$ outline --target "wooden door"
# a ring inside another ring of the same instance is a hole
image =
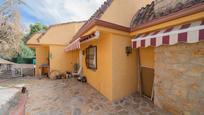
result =
[[[148,97],[151,98],[152,96],[153,85],[154,77],[154,69],[150,68],[142,67],[141,70],[141,80],[142,84],[141,82],[142,88],[142,93],[143,95]]]
[[[141,79],[141,86],[142,94],[147,97],[152,99],[153,93],[152,94],[153,90],[154,76],[154,48],[150,47],[146,48],[141,48],[140,51],[140,59],[141,63],[140,61]]]

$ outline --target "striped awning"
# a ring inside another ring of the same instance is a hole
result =
[[[80,49],[80,38],[76,40],[70,44],[66,47],[65,48],[66,53],[67,52],[75,50]]]
[[[98,39],[100,35],[100,32],[98,31],[95,32],[88,35],[84,36],[81,37],[80,42],[83,43],[88,42],[92,40]]]
[[[163,45],[173,45],[179,43],[194,43],[202,41],[204,41],[204,20],[201,21],[198,21],[186,24],[173,27],[167,28],[162,30],[156,31],[150,33],[138,35],[138,36],[134,38],[136,39],[132,39],[132,47],[134,48],[147,47],[151,46],[156,47]]]
[[[95,32],[85,36],[83,36],[77,39],[66,47],[65,50],[67,52],[75,50],[80,49],[80,44],[83,43],[88,42],[92,40],[98,39],[100,35],[100,32],[98,31]]]

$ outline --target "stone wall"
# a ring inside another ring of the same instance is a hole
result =
[[[155,49],[155,83],[154,81],[155,87],[155,104],[161,108],[180,115],[182,114],[189,115],[199,115],[204,114],[204,42],[200,42],[202,43],[190,44],[180,44],[172,46],[162,46]]]

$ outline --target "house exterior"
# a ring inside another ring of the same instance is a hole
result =
[[[51,26],[47,32],[42,34],[36,34],[28,41],[28,45],[36,49],[36,74],[41,76],[41,65],[46,64],[49,66],[47,71],[59,70],[60,72],[71,71],[74,63],[79,63],[83,70],[83,75],[87,77],[88,83],[111,101],[117,100],[137,91],[143,96],[147,98],[159,107],[175,114],[196,115],[202,115],[204,112],[204,77],[204,0],[154,0],[107,0],[93,15],[87,22],[83,23],[76,22]]]
[[[81,58],[83,70],[83,75],[87,77],[88,83],[91,85],[110,100],[113,101],[129,95],[137,91],[137,67],[136,62],[134,62],[136,58],[136,52],[134,52],[130,55],[126,55],[126,47],[131,47],[131,37],[129,33],[129,29],[130,23],[134,14],[142,7],[151,2],[151,0],[142,0],[144,1],[136,0],[107,0],[95,13],[82,27],[76,34],[73,38],[69,45],[65,49],[66,51],[81,50],[82,54]]]
[[[41,74],[47,73],[47,74],[53,71],[57,71],[61,73],[63,73],[67,71],[72,71],[72,67],[74,63],[78,63],[79,56],[77,51],[68,53],[64,52],[64,48],[72,38],[74,35],[82,25],[85,22],[68,22],[70,23],[66,23],[54,25],[50,26],[46,32],[44,33],[39,33],[35,34],[29,39],[27,43],[29,47],[34,48],[36,51],[36,64],[35,75],[38,76],[43,75]]]
[[[166,0],[157,0],[138,11],[134,17],[131,23],[131,36],[133,36],[132,43],[133,51],[139,52],[139,69],[141,73],[139,77],[140,79],[140,90],[143,95],[150,96],[153,102],[159,107],[166,110],[178,115],[184,114],[185,115],[202,115],[204,112],[204,105],[203,101],[204,93],[204,78],[203,80],[204,74],[204,0],[183,0],[179,1],[175,0],[170,1]]]
[[[68,53],[76,50],[81,52],[81,59],[83,70],[83,75],[87,77],[88,83],[98,90],[102,94],[112,101],[119,99],[132,93],[137,91],[143,96],[151,100],[156,105],[165,110],[172,112],[173,114],[200,115],[204,113],[203,97],[204,95],[203,80],[204,72],[204,43],[203,45],[204,37],[204,0],[174,0],[170,1],[166,0],[145,0],[141,1],[137,0],[108,0],[101,7],[79,30],[65,49]]]

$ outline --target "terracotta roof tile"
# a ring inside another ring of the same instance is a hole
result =
[[[170,9],[166,9],[166,10],[161,12],[160,14],[156,14],[155,11],[155,1],[154,1],[150,4],[147,5],[147,6],[140,9],[133,18],[131,23],[130,26],[131,28],[135,28],[137,26],[153,20],[157,19],[161,17],[166,16],[173,13],[177,12],[184,9],[189,8],[195,5],[202,3],[204,3],[204,0],[187,0],[186,2],[182,4],[183,3],[178,3],[175,7]]]
[[[139,25],[145,22],[155,19],[156,15],[155,16],[154,8],[155,2],[151,2],[153,3],[147,5],[147,6],[140,9],[133,18],[132,22],[131,23],[131,27],[136,27],[134,26]]]
[[[94,19],[99,19],[110,5],[111,4],[113,0],[106,0],[108,1],[104,2],[103,6],[102,4],[101,6],[91,17],[88,21],[90,21]]]

